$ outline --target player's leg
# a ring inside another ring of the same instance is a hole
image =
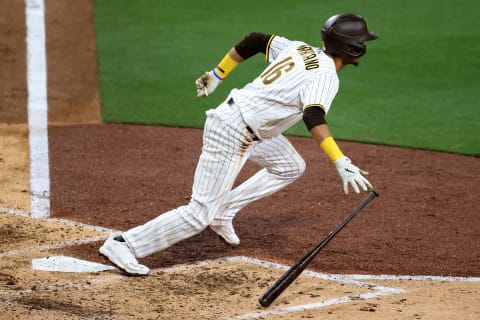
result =
[[[211,224],[211,228],[232,245],[238,245],[239,240],[234,231],[232,224],[232,220],[238,211],[250,203],[272,194],[285,187],[302,175],[305,170],[305,163],[303,159],[290,142],[282,135],[275,138],[263,141],[249,149],[250,155],[249,160],[256,162],[264,168],[261,170],[226,195],[223,206],[217,214]]]
[[[209,114],[205,125],[202,152],[195,173],[191,200],[189,204],[167,212],[148,222],[125,232],[123,236],[135,253],[135,257],[143,257],[164,249],[180,241],[197,234],[209,225],[223,203],[225,196],[229,193],[238,174],[245,162],[248,155],[247,151],[253,143],[238,111],[228,109],[220,115],[214,112]]]

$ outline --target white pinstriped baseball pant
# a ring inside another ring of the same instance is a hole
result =
[[[274,138],[257,142],[253,140],[253,135],[246,129],[247,125],[243,120],[237,106],[223,103],[216,109],[207,111],[207,119],[204,127],[202,152],[199,159],[195,173],[191,199],[188,204],[164,213],[144,224],[133,228],[123,233],[123,236],[138,258],[144,257],[167,248],[180,241],[191,237],[199,233],[211,224],[221,225],[234,218],[235,214],[249,203],[272,194],[286,186],[302,175],[305,169],[305,162],[287,139],[281,135]],[[264,168],[232,190],[234,182],[247,159],[254,161]]]

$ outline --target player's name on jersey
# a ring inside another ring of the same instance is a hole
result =
[[[307,70],[309,70],[319,68],[319,62],[315,50],[311,47],[307,45],[302,45],[298,47],[297,46],[297,50],[300,54],[304,62],[305,68]]]

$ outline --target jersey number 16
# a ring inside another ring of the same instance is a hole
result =
[[[295,65],[295,63],[292,56],[290,56],[277,63],[267,70],[260,76],[264,85],[270,85],[278,79],[279,77],[293,69]]]

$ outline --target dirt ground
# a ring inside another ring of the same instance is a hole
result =
[[[365,196],[352,194],[345,196],[335,170],[311,139],[291,137],[291,141],[307,162],[307,172],[297,182],[274,195],[244,209],[235,220],[235,227],[241,239],[240,247],[230,248],[209,230],[141,261],[153,270],[149,277],[127,277],[118,270],[86,273],[69,273],[32,270],[31,259],[61,255],[108,264],[97,252],[108,230],[126,230],[188,201],[196,162],[200,153],[202,130],[146,126],[105,124],[101,122],[93,17],[93,0],[73,1],[45,0],[48,70],[49,147],[51,190],[51,220],[30,219],[29,159],[25,39],[25,1],[5,0],[0,11],[0,74],[0,279],[0,305],[4,319],[345,319],[480,319],[480,220],[478,205],[480,186],[480,159],[452,154],[339,141],[344,152],[371,173],[370,179],[381,194],[347,226],[310,265],[308,270],[268,308],[262,308],[257,302],[259,296],[292,264],[323,239]],[[240,177],[241,182],[258,168],[248,163]]]

